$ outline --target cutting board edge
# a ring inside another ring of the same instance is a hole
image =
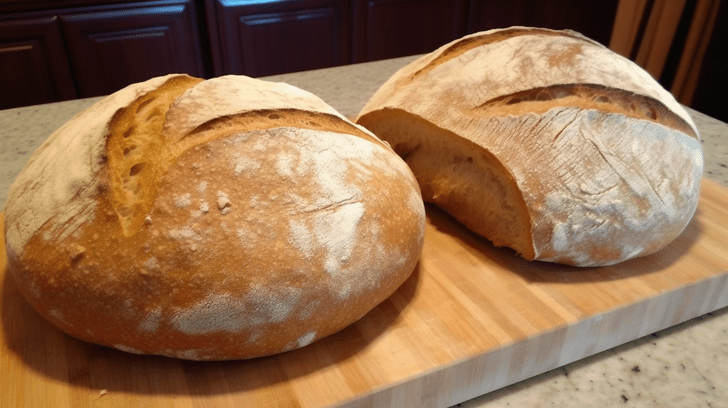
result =
[[[548,331],[467,357],[463,357],[444,366],[438,367],[398,381],[395,385],[389,384],[374,389],[364,395],[358,395],[330,406],[330,408],[349,408],[371,406],[397,408],[403,406],[403,401],[419,401],[421,407],[450,407],[576,362],[591,358],[597,358],[598,354],[640,339],[659,331],[675,327],[690,320],[728,306],[728,270],[709,278],[666,291],[651,297],[596,314],[585,319],[562,325]],[[624,323],[624,317],[616,315],[631,315],[636,318],[633,312],[643,309],[641,316],[657,311],[667,314],[670,308],[664,305],[680,305],[676,298],[686,290],[693,290],[710,292],[711,288],[720,289],[713,295],[713,299],[697,308],[685,309],[677,319],[652,325],[628,325],[640,328],[634,332],[575,353],[579,343],[577,339],[592,332],[607,329],[594,323],[614,321]],[[556,361],[549,361],[537,369],[525,367],[519,372],[498,382],[485,384],[493,372],[484,371],[475,375],[468,370],[485,366],[489,360],[511,359],[523,349],[533,352],[528,346],[536,345],[548,336],[559,336],[563,334],[569,340],[561,343],[559,356]],[[449,389],[457,392],[432,394],[436,396],[453,396],[443,400],[437,397],[435,401],[426,395],[430,383],[436,383],[443,389],[443,384],[455,385]],[[468,385],[458,378],[481,378],[477,383]],[[466,384],[459,390],[458,384]],[[715,283],[722,280],[722,284]]]

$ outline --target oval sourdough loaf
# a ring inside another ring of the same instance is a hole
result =
[[[239,359],[267,355],[302,347],[354,322],[395,291],[413,271],[423,246],[424,207],[417,183],[409,168],[389,147],[367,131],[351,123],[318,98],[295,87],[232,75],[205,81],[182,75],[169,75],[130,86],[96,103],[59,128],[35,153],[11,187],[6,210],[6,234],[9,269],[25,297],[44,317],[74,337],[134,353],[157,354],[195,360]]]
[[[696,210],[703,165],[702,150],[697,129],[686,111],[644,69],[576,32],[514,27],[468,35],[416,60],[393,75],[366,104],[356,121],[390,143],[409,165],[419,181],[425,201],[434,202],[472,230],[491,240],[496,246],[508,246],[526,258],[583,266],[607,265],[659,251],[680,234]]]

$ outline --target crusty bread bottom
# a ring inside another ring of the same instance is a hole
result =
[[[495,246],[509,246],[526,259],[532,260],[536,257],[531,236],[530,217],[523,196],[510,172],[491,154],[482,148],[409,112],[396,109],[381,109],[358,118],[357,122],[391,145],[410,167],[417,178],[424,200],[436,204],[474,232],[491,240]]]

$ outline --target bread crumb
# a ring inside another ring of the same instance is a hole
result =
[[[86,251],[86,248],[76,243],[70,245],[69,250],[69,255],[72,262],[76,262],[80,260],[84,255]]]
[[[223,213],[227,213],[223,210],[232,206],[232,204],[229,199],[228,195],[224,192],[218,190],[217,195],[218,198],[217,203],[218,209],[222,211]]]
[[[99,391],[99,397],[101,397],[107,394],[109,390],[103,389]]]

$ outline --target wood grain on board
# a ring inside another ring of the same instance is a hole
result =
[[[208,407],[431,406],[446,407],[728,305],[728,189],[704,179],[697,214],[681,236],[659,253],[606,268],[578,268],[523,260],[507,249],[497,248],[472,233],[435,207],[429,206],[424,250],[417,268],[399,290],[355,324],[305,348],[265,358],[223,362],[193,362],[155,356],[140,356],[89,344],[67,336],[39,316],[24,300],[6,269],[5,252],[0,250],[0,400],[3,406],[22,407],[66,406],[81,407]]]

